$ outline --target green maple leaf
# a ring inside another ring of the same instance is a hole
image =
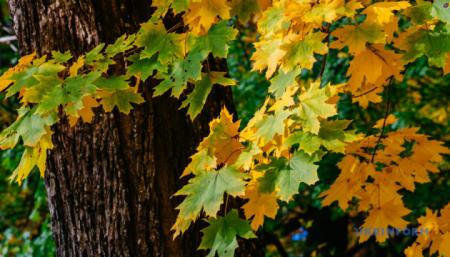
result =
[[[167,66],[164,66],[159,63],[156,56],[151,57],[153,58],[148,58],[140,59],[140,54],[136,54],[129,57],[128,60],[132,62],[132,64],[128,67],[127,71],[127,75],[128,77],[135,76],[139,76],[140,79],[144,81],[148,79],[154,72],[156,70],[163,73],[166,72]]]
[[[174,227],[177,231],[175,235],[179,232],[184,232],[189,226],[192,221],[196,220],[202,210],[203,209],[207,216],[215,217],[223,201],[224,193],[234,196],[243,195],[245,188],[244,174],[230,167],[226,166],[217,171],[206,171],[198,172],[194,178],[190,179],[188,184],[178,191],[175,195],[178,196],[183,195],[187,197],[183,201],[176,209],[180,210],[176,223]]]
[[[404,11],[404,14],[412,19],[415,23],[419,24],[423,24],[427,21],[431,19],[432,19],[431,11],[432,9],[432,3],[428,2],[422,2],[410,7]]]
[[[332,116],[336,115],[337,113],[335,105],[329,104],[325,102],[329,99],[325,88],[321,89],[319,83],[312,83],[308,90],[300,96],[300,105],[299,116],[303,123],[304,130],[316,134],[319,132],[320,127],[320,123],[319,118],[325,119]]]
[[[312,157],[301,151],[297,151],[289,161],[284,158],[274,159],[268,164],[258,165],[257,170],[264,171],[264,175],[258,179],[259,185],[258,190],[263,193],[270,193],[278,189],[277,194],[280,199],[288,202],[296,192],[297,194],[300,183],[304,183],[310,185],[314,184],[318,179],[317,170],[318,166],[312,163],[316,162],[318,157]]]
[[[139,32],[136,39],[135,45],[139,47],[145,47],[141,54],[141,58],[151,58],[154,54],[158,53],[158,61],[163,64],[171,63],[173,61],[183,57],[184,54],[182,42],[184,42],[184,35],[176,33],[167,33],[167,32],[162,23],[147,22],[147,23],[142,24],[141,30]]]
[[[208,220],[209,226],[202,230],[203,236],[199,249],[211,249],[207,257],[215,257],[217,252],[219,257],[230,257],[234,256],[235,249],[238,247],[237,236],[247,239],[254,238],[256,237],[247,221],[240,218],[236,209],[232,209],[225,217],[212,218]]]
[[[192,80],[196,81],[201,79],[202,61],[204,60],[205,56],[204,52],[192,52],[184,59],[176,60],[173,65],[172,69],[169,75],[165,74],[164,75],[158,74],[158,78],[164,78],[164,80],[157,86],[155,88],[154,96],[159,96],[163,94],[169,90],[172,90],[172,96],[179,98],[182,93],[186,88],[188,81]]]
[[[228,43],[235,38],[237,34],[237,30],[227,25],[228,21],[224,20],[211,27],[206,35],[199,37],[194,37],[195,43],[190,48],[190,52],[206,52],[206,56],[209,51],[216,57],[224,58],[227,56],[229,47]]]
[[[23,95],[23,100],[30,103],[40,103],[42,98],[50,91],[51,91],[56,87],[60,87],[63,82],[64,81],[60,80],[57,76],[37,75],[34,75],[34,78],[40,82],[36,84],[26,90]]]
[[[340,120],[328,121],[324,120],[320,122],[320,129],[318,135],[308,132],[298,131],[292,134],[288,137],[284,143],[286,146],[290,147],[295,144],[298,144],[298,149],[305,151],[305,153],[311,155],[320,149],[321,146],[323,146],[329,150],[337,152],[344,153],[346,144],[355,140],[358,136],[352,131],[344,131],[348,126],[352,122],[348,120]]]
[[[32,147],[38,143],[42,136],[46,134],[46,127],[53,125],[57,120],[54,116],[50,116],[44,117],[37,115],[29,111],[21,120],[16,129],[18,133],[22,138],[24,145]]]
[[[132,103],[139,104],[145,102],[144,98],[140,94],[135,92],[132,88],[122,90],[117,90],[112,93],[107,95],[102,98],[101,102],[103,109],[107,112],[111,112],[116,106],[120,112],[127,114],[133,109]]]
[[[100,89],[112,91],[113,90],[120,90],[127,89],[129,86],[126,76],[113,76],[108,78],[100,77],[92,83]]]
[[[90,74],[73,77],[70,77],[65,80],[65,84],[63,86],[63,91],[62,93],[64,101],[63,103],[67,103],[72,102],[72,103],[81,101],[83,96],[88,94],[92,94],[96,91],[96,87],[93,83],[102,75],[96,72],[91,72]]]
[[[104,49],[105,45],[106,44],[102,43],[91,50],[85,55],[85,63],[88,65],[92,64],[94,62],[101,60],[105,56],[100,52]]]
[[[322,42],[326,36],[324,33],[318,32],[307,34],[307,36],[302,40],[300,41],[293,41],[292,43],[288,43],[282,46],[282,49],[286,50],[286,57],[284,62],[282,65],[283,69],[289,71],[294,69],[297,67],[311,69],[313,65],[316,61],[314,54],[324,54],[329,50],[326,44]]]
[[[124,53],[134,47],[134,43],[136,36],[137,35],[133,34],[129,36],[123,35],[116,40],[113,44],[109,45],[108,46],[105,50],[105,52],[109,57],[113,57],[117,55],[118,54]]]
[[[213,85],[211,80],[209,76],[205,75],[202,80],[196,82],[195,86],[193,90],[187,97],[183,102],[180,108],[184,108],[188,106],[189,106],[187,113],[190,117],[193,121],[199,113],[200,114],[201,111],[203,106],[204,105],[211,90]]]
[[[44,115],[52,111],[57,111],[58,107],[66,102],[64,98],[64,91],[60,83],[59,85],[57,85],[53,88],[45,93],[42,97],[36,109],[36,114],[40,115]]]
[[[313,158],[302,152],[296,152],[293,156],[289,163],[289,168],[285,170],[280,171],[277,179],[276,184],[279,190],[277,194],[281,200],[288,201],[291,199],[294,194],[298,193],[298,190],[300,183],[304,183],[308,185],[312,185],[318,181],[317,169],[318,167],[317,165],[313,164],[315,160]]]
[[[58,51],[52,51],[51,54],[52,54],[52,58],[57,62],[61,63],[65,63],[72,59],[73,57],[70,51],[65,51],[67,52],[62,53]]]
[[[287,160],[284,158],[281,158],[277,159],[272,159],[270,163],[266,164],[261,164],[257,166],[257,170],[265,172],[264,173],[264,175],[258,179],[259,184],[258,187],[259,192],[266,193],[271,193],[275,191],[276,187],[276,183],[279,176],[280,171],[285,169],[288,167],[287,164]]]
[[[175,12],[175,13],[179,13],[187,10],[189,6],[189,0],[173,0],[171,6]]]
[[[273,138],[276,134],[281,135],[282,135],[285,127],[284,122],[291,114],[292,113],[286,110],[282,110],[282,111],[275,112],[274,114],[270,114],[266,115],[263,116],[262,120],[255,124],[257,131],[255,132],[255,136],[263,138],[268,141],[272,140]]]
[[[10,79],[14,81],[14,84],[7,89],[6,99],[20,91],[23,87],[31,87],[39,83],[39,82],[33,75],[37,73],[38,69],[37,67],[33,66],[14,74]]]
[[[286,90],[286,88],[296,83],[295,79],[299,73],[299,69],[295,69],[284,74],[284,72],[280,70],[279,70],[278,74],[275,76],[270,80],[271,84],[269,88],[269,92],[274,94],[275,98],[279,98],[283,95]]]

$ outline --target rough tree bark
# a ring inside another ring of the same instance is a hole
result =
[[[53,128],[54,132],[53,139],[55,146],[48,158],[48,169],[45,176],[49,207],[52,219],[52,228],[57,247],[57,256],[174,256],[200,256],[204,254],[196,251],[201,233],[197,224],[180,239],[173,241],[170,229],[176,217],[175,207],[180,201],[169,197],[183,184],[178,178],[199,141],[208,133],[208,122],[219,113],[221,106],[227,106],[232,109],[230,90],[216,88],[208,99],[206,109],[195,123],[190,122],[183,111],[179,111],[179,102],[166,96],[150,99],[150,83],[142,90],[147,102],[139,106],[128,116],[114,112],[107,115],[99,110],[92,124],[79,124],[73,129],[64,120]],[[136,32],[140,22],[145,21],[151,13],[149,0],[9,0],[15,29],[23,55],[35,51],[41,54],[54,50],[69,50],[76,54],[80,54],[102,42],[110,43],[125,32]],[[255,242],[241,244],[238,256],[262,256],[261,247],[257,247]]]

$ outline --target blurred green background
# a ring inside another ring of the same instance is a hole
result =
[[[354,212],[345,213],[336,206],[322,208],[318,195],[332,183],[339,173],[336,164],[343,156],[338,154],[328,154],[320,164],[319,174],[320,180],[314,188],[301,186],[299,195],[290,204],[280,203],[282,207],[275,220],[267,219],[259,234],[267,250],[267,256],[402,256],[402,250],[415,239],[411,237],[395,237],[380,246],[372,239],[362,244],[355,243],[357,239],[353,229],[362,223],[364,216]],[[54,245],[51,235],[45,192],[43,181],[36,172],[20,186],[10,182],[8,178],[18,163],[22,149],[20,148],[0,152],[0,256],[32,256],[37,257],[54,256]],[[393,85],[391,95],[393,106],[393,112],[399,119],[395,126],[397,128],[416,126],[421,127],[421,132],[431,135],[434,139],[443,140],[450,147],[449,120],[450,76],[443,76],[441,70],[429,67],[426,58],[422,58],[409,65],[404,82]],[[252,44],[257,38],[254,26],[234,24],[240,28],[239,38],[233,42],[228,60],[229,74],[240,82],[233,90],[234,98],[239,117],[246,124],[254,112],[259,108],[267,93],[268,83],[261,74],[251,71]],[[433,176],[433,183],[417,185],[415,192],[403,192],[406,206],[414,211],[407,218],[412,221],[425,212],[425,208],[438,209],[450,201],[450,166],[447,160],[441,167],[441,174]],[[352,103],[348,96],[342,95],[339,105],[339,119],[353,119],[352,127],[360,132],[371,134],[371,128],[377,120],[384,116],[386,103],[371,105],[366,111]],[[344,54],[332,51],[328,54],[323,78],[323,82],[340,83],[345,82],[345,72],[348,66],[349,58]],[[17,42],[12,41],[0,44],[0,73],[18,61]],[[0,94],[0,125],[2,129],[14,120],[17,101],[4,101]],[[12,35],[11,21],[5,0],[0,0],[0,38]],[[319,61],[312,71],[302,73],[302,79],[317,79],[320,69],[322,56],[317,56]]]

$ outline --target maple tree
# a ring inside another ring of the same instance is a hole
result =
[[[237,238],[253,238],[266,217],[275,218],[281,202],[289,202],[298,192],[299,184],[314,185],[318,180],[318,163],[327,153],[334,152],[345,155],[338,165],[341,172],[334,183],[320,195],[324,206],[337,202],[342,210],[354,209],[368,214],[360,227],[371,229],[405,228],[410,223],[403,218],[411,212],[403,203],[401,190],[415,191],[415,184],[430,182],[429,173],[438,173],[444,155],[450,152],[442,143],[420,133],[418,128],[395,127],[396,117],[390,113],[390,91],[395,81],[402,82],[409,64],[423,56],[427,57],[429,65],[441,68],[444,75],[450,72],[450,19],[447,2],[439,0],[433,2],[332,0],[306,1],[286,0],[232,0],[176,0],[172,1],[152,1],[156,11],[136,34],[124,35],[109,45],[102,44],[75,59],[70,52],[53,52],[48,56],[27,55],[0,77],[0,89],[8,97],[19,96],[21,104],[16,121],[0,134],[0,148],[9,150],[21,142],[25,148],[22,159],[10,178],[21,183],[35,167],[43,174],[46,168],[47,151],[52,149],[52,126],[59,122],[61,110],[67,116],[72,127],[79,122],[92,123],[95,107],[110,112],[116,109],[128,115],[135,105],[145,102],[139,90],[142,82],[150,78],[158,81],[152,96],[157,97],[169,92],[173,97],[181,100],[180,108],[186,108],[190,119],[195,121],[214,85],[230,87],[238,83],[225,73],[211,70],[210,59],[227,59],[228,49],[239,32],[232,24],[256,22],[258,37],[253,43],[252,70],[263,73],[270,84],[264,103],[243,127],[226,108],[209,124],[210,132],[198,146],[182,176],[189,176],[189,182],[174,195],[184,197],[178,208],[179,214],[173,226],[174,237],[179,236],[201,217],[206,217],[209,224],[203,231],[203,239],[199,248],[210,250],[209,256],[232,256],[238,246]],[[421,227],[430,229],[430,236],[418,238],[404,253],[408,256],[421,256],[424,249],[445,256],[450,256],[449,204],[437,214],[429,210],[418,221]],[[374,125],[372,131],[365,133],[348,129],[352,120],[339,119],[338,102],[344,96],[363,109],[383,101],[382,92],[386,92],[386,115]],[[323,79],[323,70],[327,63],[327,56],[332,50],[352,56],[346,74],[348,82],[334,85]],[[127,62],[124,75],[109,75],[108,70],[117,63],[115,57],[124,55]],[[169,14],[182,15],[183,22],[167,28],[162,19]],[[313,69],[316,64],[322,68],[318,78],[305,80],[300,77],[303,72]],[[245,199],[240,215],[237,209],[227,207],[231,197]],[[383,242],[388,238],[387,234],[375,234],[376,241]],[[367,240],[370,235],[360,235],[359,242]]]

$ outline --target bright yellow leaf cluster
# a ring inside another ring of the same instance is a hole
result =
[[[411,212],[403,204],[399,190],[403,189],[414,191],[416,183],[423,183],[430,182],[428,172],[434,173],[439,172],[437,165],[442,161],[442,154],[449,154],[450,150],[444,147],[441,142],[428,139],[426,135],[419,134],[417,128],[406,128],[396,131],[392,131],[383,136],[377,135],[366,137],[347,146],[347,154],[338,165],[341,170],[340,175],[327,191],[321,195],[325,197],[322,204],[329,205],[336,200],[341,208],[346,210],[352,202],[357,204],[358,211],[363,212],[367,211],[368,215],[362,226],[362,231],[372,231],[376,237],[377,241],[382,242],[388,238],[388,228],[404,229],[409,224],[402,218]],[[379,121],[373,128],[382,129],[395,121],[392,115],[383,120]],[[359,241],[365,241],[370,237],[371,233],[361,233]],[[384,233],[379,232],[384,229]],[[378,233],[373,232],[377,229]]]

